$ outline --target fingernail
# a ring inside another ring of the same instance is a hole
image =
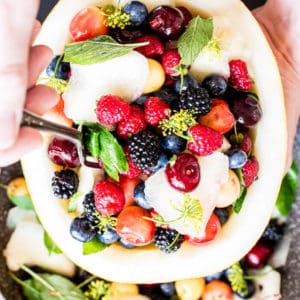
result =
[[[0,111],[0,150],[5,150],[11,147],[15,143],[17,136],[19,127],[16,114],[14,111]]]

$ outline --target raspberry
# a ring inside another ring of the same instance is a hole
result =
[[[142,174],[142,170],[139,169],[133,161],[130,156],[130,152],[128,148],[126,147],[124,150],[128,164],[128,171],[127,171],[121,174],[131,179],[137,178],[138,176]]]
[[[180,247],[184,239],[183,235],[181,235],[175,230],[167,228],[157,227],[155,232],[154,239],[154,244],[162,251],[166,253],[172,253],[177,251]]]
[[[131,137],[128,144],[130,152],[130,156],[133,161],[139,169],[143,170],[147,170],[157,164],[160,155],[161,149],[161,141],[159,137],[153,133],[147,130],[141,131],[137,134]]]
[[[120,212],[124,207],[125,203],[125,199],[124,194],[121,188],[116,184],[109,180],[101,180],[96,183],[93,190],[94,194],[95,202],[96,209],[103,215],[114,215]]]
[[[199,155],[208,155],[220,148],[223,142],[223,135],[218,132],[208,127],[198,124],[191,127],[190,127],[188,131],[193,140],[189,141],[187,144],[187,148],[193,153]]]
[[[164,101],[157,97],[152,97],[148,98],[144,105],[145,107],[145,118],[147,123],[153,126],[157,126],[161,120],[165,119],[166,118],[170,115],[171,111],[169,107]]]
[[[52,179],[52,184],[51,184],[53,192],[55,196],[55,197],[63,199],[68,199],[75,194],[78,188],[79,182],[78,176],[77,175],[73,170],[69,169],[64,169],[66,170],[56,171],[54,176]]]
[[[101,97],[97,103],[96,112],[97,118],[99,122],[106,125],[110,125],[115,124],[125,119],[129,116],[130,112],[130,107],[128,103],[124,100],[118,96],[112,95],[108,94],[110,95],[105,95]]]
[[[131,105],[130,108],[130,113],[129,117],[119,123],[117,127],[117,133],[120,137],[127,138],[131,135],[134,134],[138,133],[140,131],[145,129],[146,127],[146,123],[143,110],[138,106],[136,105]]]
[[[258,176],[259,166],[258,162],[255,157],[251,157],[253,158],[249,158],[245,165],[243,166],[242,170],[245,186],[247,188],[256,180]]]
[[[253,84],[249,76],[247,66],[245,62],[241,60],[232,60],[229,62],[230,72],[230,76],[228,80],[229,83],[236,89],[244,91],[251,89]]]
[[[187,88],[182,91],[179,102],[179,106],[181,109],[188,110],[192,111],[194,114],[199,115],[204,115],[210,111],[211,109],[211,105],[212,101],[207,90],[205,88],[199,87],[195,88],[190,85]]]
[[[149,44],[145,46],[139,47],[136,49],[135,50],[139,52],[145,56],[150,58],[154,58],[159,56],[163,54],[164,50],[164,46],[160,38],[155,35],[151,34],[146,34],[140,37],[135,40],[135,43],[139,43],[148,42]]]
[[[239,144],[240,149],[246,152],[247,154],[252,148],[252,141],[250,137],[246,134],[244,132],[243,137],[243,139]]]
[[[174,75],[178,72],[173,68],[180,64],[181,58],[179,54],[177,49],[171,49],[164,52],[161,58],[162,66],[164,70],[164,72],[168,75]]]

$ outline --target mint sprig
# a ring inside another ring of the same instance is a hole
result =
[[[87,147],[89,151],[94,158],[100,159],[103,165],[105,170],[110,177],[119,182],[119,173],[127,172],[128,168],[128,163],[124,151],[122,147],[117,140],[109,130],[97,123],[84,123],[83,128],[83,142]]]
[[[144,46],[148,44],[148,42],[142,43],[118,44],[113,38],[109,36],[104,35],[97,37],[93,38],[83,41],[67,44],[64,49],[64,61],[69,62],[75,64],[83,65],[87,65],[99,63],[128,54],[129,52],[138,47]]]
[[[209,43],[212,39],[213,35],[213,19],[204,19],[198,16],[192,19],[189,23],[184,33],[180,37],[177,44],[179,53],[181,57],[181,65],[189,66],[194,62],[200,53]]]
[[[240,185],[240,194],[237,200],[233,203],[232,207],[234,212],[237,213],[239,213],[241,209],[247,194],[247,189],[245,186],[245,185],[242,172],[241,169],[236,169],[236,173],[239,179]]]

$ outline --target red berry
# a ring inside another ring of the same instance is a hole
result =
[[[133,195],[135,188],[141,181],[139,178],[135,178],[131,179],[125,176],[122,175],[120,176],[119,185],[123,191],[125,198],[125,207],[132,205],[135,203],[134,197]]]
[[[131,179],[136,178],[140,175],[142,174],[142,170],[139,169],[136,165],[131,158],[129,149],[127,147],[124,149],[126,157],[128,164],[128,171],[122,173],[122,175]]]
[[[115,124],[127,118],[130,114],[130,107],[128,103],[124,100],[118,96],[112,95],[108,94],[110,95],[105,95],[100,98],[97,103],[96,112],[97,118],[99,122],[106,125],[110,125]]]
[[[143,110],[138,106],[136,105],[131,105],[130,108],[130,115],[124,120],[118,123],[117,129],[117,133],[120,137],[127,138],[134,134],[138,133],[138,132],[146,129],[146,123]]]
[[[151,221],[144,218],[147,217],[151,217],[148,211],[140,207],[136,206],[127,206],[118,216],[116,230],[119,235],[122,239],[130,244],[138,246],[142,246],[147,245],[151,243],[154,236],[155,230],[155,224]]]
[[[97,210],[103,215],[114,215],[120,212],[124,207],[125,203],[125,199],[124,194],[121,188],[116,184],[110,180],[101,180],[96,183],[93,190],[94,191],[95,205]]]
[[[186,192],[190,192],[196,188],[200,181],[200,167],[198,161],[196,157],[188,153],[183,153],[178,155],[175,162],[171,162],[167,165],[165,170],[167,177],[168,181],[172,187],[180,191]]]
[[[235,88],[239,90],[247,91],[247,90],[251,89],[253,84],[249,76],[247,66],[245,62],[241,60],[237,59],[238,60],[232,60],[229,62],[230,72],[230,76],[228,80],[229,83]]]
[[[219,232],[221,228],[221,224],[218,217],[213,213],[209,219],[202,237],[191,237],[186,235],[185,238],[188,242],[196,246],[201,246],[210,242],[215,239]]]
[[[258,175],[259,168],[259,164],[255,157],[251,157],[253,158],[249,158],[245,165],[242,168],[243,177],[245,185],[246,189],[247,188],[257,179]]]
[[[135,40],[135,43],[139,43],[148,42],[148,45],[136,48],[135,50],[139,52],[145,56],[149,58],[154,58],[162,55],[164,51],[164,46],[160,38],[155,35],[151,34],[146,34],[140,37]]]
[[[253,268],[260,268],[265,264],[272,254],[273,252],[272,248],[268,245],[262,242],[258,242],[247,254],[245,257],[245,259],[248,265]]]
[[[211,128],[217,131],[222,134],[226,133],[232,129],[235,123],[235,118],[231,111],[230,112],[229,106],[226,101],[219,99],[214,99],[212,102],[212,106],[210,111],[206,114],[198,117],[200,118],[198,118],[199,123],[203,125]]]
[[[144,104],[145,110],[145,118],[147,123],[153,126],[157,126],[161,120],[162,120],[166,118],[170,115],[171,111],[168,105],[164,101],[157,97],[149,97]]]
[[[193,153],[199,155],[209,155],[213,153],[215,151],[220,148],[223,142],[223,138],[222,134],[221,134],[215,130],[208,127],[198,124],[189,128],[188,132],[192,138],[192,140],[187,142],[187,148]]]
[[[177,49],[172,49],[165,51],[162,56],[161,60],[164,71],[167,75],[174,75],[179,71],[176,71],[175,67],[180,64],[181,58],[179,54]]]
[[[244,132],[243,137],[243,139],[239,144],[240,149],[246,152],[247,154],[252,148],[252,141],[250,137],[246,134]]]

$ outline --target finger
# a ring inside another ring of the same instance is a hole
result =
[[[26,109],[37,114],[41,115],[45,113],[55,105],[58,101],[58,95],[55,90],[49,87],[42,85],[38,85],[28,91],[27,97],[25,105]]]
[[[33,129],[29,128],[22,128],[19,132],[18,138],[16,143],[11,148],[4,150],[0,151],[0,167],[8,166],[9,165],[16,162],[21,159],[24,154],[29,152],[33,150],[42,145],[42,141],[43,141],[42,137],[39,133],[39,132]]]
[[[30,44],[32,44],[36,38],[40,31],[41,27],[41,23],[37,20],[35,20],[34,25],[31,36]]]
[[[23,104],[24,106],[27,84],[27,71],[30,39],[34,22],[38,7],[38,0],[29,0],[25,1],[13,0],[0,0],[0,40],[2,44],[0,48],[0,88],[1,92],[0,107],[0,149],[8,148],[14,144],[18,135],[19,125],[21,119]]]
[[[32,46],[29,57],[28,70],[28,82],[27,87],[32,87],[36,82],[38,78],[50,61],[53,55],[53,54],[52,50],[48,47],[43,45]]]

